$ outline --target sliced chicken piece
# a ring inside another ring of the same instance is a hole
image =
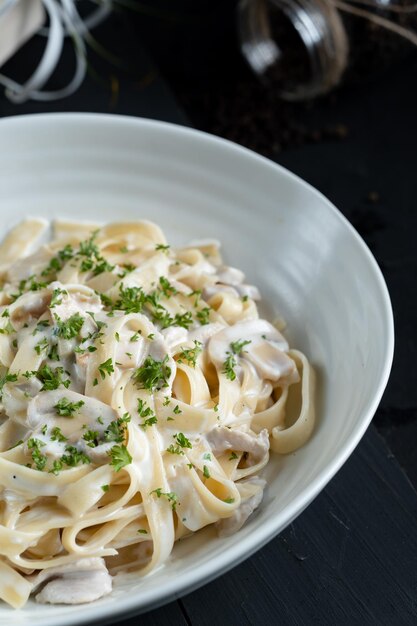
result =
[[[245,277],[244,273],[240,270],[236,268],[228,266],[221,266],[217,271],[218,282],[234,286],[243,283]]]
[[[43,570],[36,577],[33,591],[36,595],[36,601],[40,603],[61,604],[80,604],[94,601],[112,592],[112,579],[102,558],[85,558],[63,566]]]
[[[254,365],[259,376],[263,379],[277,381],[283,378],[292,383],[298,381],[298,374],[295,362],[286,353],[289,348],[287,341],[272,324],[262,319],[255,319],[240,322],[225,328],[210,339],[209,348],[209,354],[212,361],[219,369],[224,368],[224,363],[229,354],[235,353],[236,358],[246,359]],[[246,342],[240,350],[236,350],[236,343]]]
[[[242,498],[240,506],[236,509],[231,517],[220,520],[215,524],[217,532],[220,537],[225,537],[235,534],[244,524],[250,516],[258,507],[262,501],[266,481],[256,476],[235,484]]]
[[[160,331],[168,347],[171,352],[174,347],[187,341],[188,335],[188,331],[184,328],[175,326],[171,326],[167,328]]]
[[[235,450],[249,453],[247,461],[247,465],[254,465],[261,461],[268,453],[270,445],[268,432],[265,428],[257,435],[237,429],[231,429],[224,426],[219,426],[211,430],[207,436],[207,440],[211,447],[215,455],[220,454],[227,450]]]
[[[210,324],[203,325],[198,328],[194,330],[189,331],[188,336],[189,341],[199,341],[203,345],[214,335],[215,335],[225,328],[225,325],[218,322],[208,323]]]
[[[29,256],[17,260],[10,266],[6,274],[8,282],[15,284],[34,276],[41,275],[42,272],[48,264],[52,256],[51,251],[46,246],[42,246],[39,250]]]
[[[45,391],[40,393],[31,400],[28,405],[27,418],[28,426],[33,429],[42,424],[49,418],[53,418],[57,415],[55,407],[59,401],[65,399],[72,403],[83,402],[80,409],[67,421],[74,425],[80,415],[82,420],[86,424],[94,423],[96,431],[104,431],[112,420],[117,419],[117,414],[110,406],[96,399],[73,391],[69,389],[62,390],[58,389],[53,391]],[[103,424],[96,423],[99,416]],[[62,423],[65,424],[65,416]]]

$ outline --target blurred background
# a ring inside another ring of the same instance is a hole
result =
[[[57,111],[92,111],[144,116],[187,125],[230,139],[272,159],[303,177],[331,199],[363,236],[382,269],[392,297],[397,331],[397,346],[391,380],[374,422],[416,487],[417,483],[415,443],[417,436],[417,388],[415,384],[417,297],[414,278],[417,258],[415,247],[417,180],[416,144],[417,140],[417,6],[404,0],[122,0],[107,1],[45,0],[0,0],[0,116]]]

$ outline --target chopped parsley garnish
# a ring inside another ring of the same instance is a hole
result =
[[[57,323],[57,334],[58,336],[68,340],[77,336],[83,325],[85,319],[78,313],[76,313],[67,320],[63,321],[57,316],[55,316]]]
[[[229,461],[238,459],[238,455],[234,452],[232,452],[229,458]]]
[[[51,440],[54,441],[63,442],[67,441],[67,437],[64,436],[60,428],[58,427],[54,427],[51,431]]]
[[[236,374],[234,370],[234,368],[237,364],[236,360],[233,354],[229,353],[225,361],[224,360],[223,368],[224,366],[223,372],[229,380],[234,381],[236,378]]]
[[[149,356],[146,358],[142,366],[136,369],[132,377],[139,388],[144,388],[150,391],[158,390],[168,386],[168,380],[171,374],[171,368],[167,365],[168,355],[161,361],[156,360]]]
[[[137,532],[140,534],[148,534],[148,531],[145,529],[139,529]]]
[[[49,345],[49,343],[46,337],[45,337],[35,346],[35,350],[38,355],[40,355],[42,351],[46,351],[48,349]]]
[[[97,447],[99,444],[99,433],[100,432],[89,429],[84,433],[83,437],[82,437],[84,441],[86,441],[88,446],[92,448]]]
[[[63,249],[59,251],[55,257],[52,257],[47,267],[41,272],[41,276],[48,276],[52,274],[55,274],[61,270],[64,262],[71,259],[74,254],[73,249],[71,245],[67,244]]]
[[[163,492],[161,487],[156,489],[150,492],[150,495],[154,493],[155,493],[158,498],[164,497],[165,498],[171,503],[172,509],[174,512],[176,509],[177,504],[179,504],[177,494],[173,492]]]
[[[148,427],[156,424],[157,423],[157,419],[155,415],[152,415],[152,416],[144,420],[144,421],[141,425],[141,426],[144,430]]]
[[[226,503],[231,504],[235,502],[235,499],[230,497],[223,500]]]
[[[34,463],[37,470],[42,471],[45,467],[47,460],[47,456],[41,453],[40,449],[46,445],[42,440],[35,438],[30,438],[27,442],[27,446],[31,453],[32,459]]]
[[[206,479],[210,478],[210,473],[208,468],[205,464],[203,467],[203,475]]]
[[[156,244],[155,249],[155,250],[159,251],[168,252],[170,248],[170,246],[168,245],[160,244]]]
[[[202,294],[202,290],[200,289],[196,290],[193,290],[190,294],[189,292],[188,297],[195,297],[194,306],[196,308],[198,306],[200,298]]]
[[[206,460],[211,460],[211,455],[210,453],[206,453],[203,455],[203,459]]]
[[[174,318],[172,325],[182,327],[188,330],[189,326],[191,326],[193,322],[191,312],[187,311],[186,313],[182,314],[177,313]]]
[[[173,410],[173,413],[177,415],[181,414],[182,412],[178,405],[176,405]]]
[[[62,461],[58,460],[54,460],[53,462],[52,469],[49,470],[49,473],[51,473],[57,476],[62,469],[63,467],[63,465]]]
[[[128,412],[122,416],[122,417],[112,421],[107,428],[104,433],[104,442],[113,441],[119,443],[124,441],[126,433],[126,424],[131,421],[131,417]]]
[[[82,256],[91,257],[99,257],[99,249],[95,242],[99,231],[97,230],[91,233],[90,239],[80,242],[78,254]]]
[[[183,448],[192,448],[192,445],[189,439],[181,432],[180,432],[176,434],[175,433],[174,437],[179,446]]]
[[[240,355],[242,351],[245,346],[250,344],[252,342],[249,340],[239,340],[237,341],[229,343],[233,353],[233,354]]]
[[[153,425],[157,423],[157,419],[155,415],[151,409],[142,399],[138,398],[138,412],[140,417],[144,420],[141,426],[144,430],[148,427]]]
[[[165,396],[164,399],[163,406],[166,406],[170,404],[171,400],[169,396]]]
[[[72,417],[75,412],[80,410],[85,403],[81,400],[75,403],[70,402],[67,398],[63,397],[54,407],[58,415],[66,417]]]
[[[53,344],[48,354],[48,358],[53,361],[59,361],[58,345],[57,344]]]
[[[114,368],[111,357],[98,366],[98,370],[102,379],[104,380],[106,375],[106,374],[110,376],[114,372]]]
[[[0,328],[0,334],[4,334],[7,335],[11,334],[15,332],[15,330],[9,319],[8,320],[6,324],[3,328]]]
[[[129,340],[131,342],[136,342],[138,341],[140,337],[140,333],[139,332],[135,332],[131,337]]]
[[[65,449],[66,454],[62,455],[61,460],[62,462],[70,467],[76,467],[79,463],[86,464],[90,463],[90,458],[84,453],[80,451],[74,446],[66,446]]]
[[[41,391],[48,390],[53,390],[57,389],[61,385],[67,388],[69,387],[71,381],[68,379],[63,380],[62,376],[64,373],[64,369],[60,366],[54,369],[53,369],[47,365],[45,365],[35,373],[37,377],[43,384]]]
[[[50,308],[52,308],[58,305],[62,304],[62,295],[67,295],[66,291],[59,288],[57,288],[53,290],[53,291],[50,304]]]
[[[185,360],[191,367],[195,368],[197,359],[200,354],[201,354],[202,350],[202,346],[201,342],[194,340],[194,348],[184,349],[180,352],[178,362],[181,363]]]
[[[11,382],[15,382],[19,379],[18,378],[17,374],[5,374],[0,380],[0,398],[1,400],[2,392],[3,388],[6,383]]]
[[[163,276],[162,275],[159,279],[159,287],[162,292],[166,298],[169,298],[174,295],[178,294],[178,292],[176,288],[172,285],[171,284],[167,278]]]
[[[101,488],[105,493],[109,491],[109,485],[107,484],[103,485],[102,484]]]
[[[1,317],[6,318],[8,318],[10,315],[8,309],[5,309],[2,314]]]
[[[209,322],[210,310],[212,310],[208,307],[205,307],[196,313],[197,320],[199,321],[201,325],[207,325]]]
[[[132,458],[130,454],[125,445],[116,445],[111,448],[110,452],[111,460],[110,464],[114,469],[114,471],[118,472],[124,467],[132,462]]]
[[[146,295],[141,287],[128,287],[124,288],[123,285],[120,285],[119,292],[119,299],[112,306],[113,310],[122,310],[128,313],[140,313],[142,310],[147,300]]]
[[[184,451],[179,447],[181,446],[175,446],[172,444],[165,450],[171,454],[184,455]]]

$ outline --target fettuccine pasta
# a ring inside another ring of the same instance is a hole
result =
[[[20,223],[0,245],[0,582],[0,598],[16,609],[24,605],[32,593],[38,602],[79,603],[94,600],[111,591],[113,576],[122,572],[145,576],[167,560],[176,541],[212,523],[221,536],[236,532],[261,502],[265,483],[260,474],[269,459],[270,449],[283,455],[305,444],[314,426],[314,373],[305,355],[292,349],[276,327],[258,316],[256,287],[245,284],[243,272],[223,264],[217,243],[203,242],[172,250],[159,227],[151,222],[116,223],[103,226],[59,221],[54,223],[52,237],[48,238],[50,226],[45,220],[33,219]]]

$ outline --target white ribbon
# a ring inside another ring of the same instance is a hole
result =
[[[97,0],[98,7],[89,15],[83,19],[79,14],[76,7],[77,0],[41,0],[49,17],[49,26],[40,32],[46,37],[46,46],[40,63],[30,78],[23,85],[0,73],[0,84],[5,87],[5,95],[12,103],[22,103],[30,99],[40,101],[53,101],[70,95],[76,91],[83,81],[87,70],[85,39],[89,31],[100,23],[109,15],[112,5],[111,0]],[[76,57],[76,66],[74,74],[71,80],[64,88],[54,91],[46,91],[42,89],[56,68],[61,56],[65,36],[70,36],[74,42],[74,50]],[[6,0],[1,9],[0,14],[10,9],[19,0]]]

